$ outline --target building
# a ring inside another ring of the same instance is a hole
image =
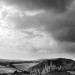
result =
[[[63,71],[68,71],[74,69],[72,68],[71,68],[74,63],[73,60],[60,58],[61,59],[54,59],[48,60],[44,60],[40,62],[36,65],[33,66],[28,69],[31,73],[32,74],[38,75],[43,74],[45,74],[49,72],[61,71],[65,72]]]

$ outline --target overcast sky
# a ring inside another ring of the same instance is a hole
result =
[[[14,59],[31,60],[35,59],[50,58],[63,57],[67,58],[71,58],[75,60],[75,1],[73,0],[0,0],[0,58],[7,59]]]

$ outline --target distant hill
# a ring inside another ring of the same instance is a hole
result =
[[[15,64],[28,63],[36,63],[41,62],[36,60],[37,61],[29,61],[17,60],[12,60],[4,59],[0,59],[0,65],[7,66],[5,65]]]

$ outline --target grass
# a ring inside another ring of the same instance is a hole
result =
[[[1,74],[4,73],[12,73],[17,69],[11,68],[0,68],[0,72]]]
[[[28,69],[28,68],[37,64],[38,63],[22,63],[20,64],[12,64],[19,70],[20,70],[24,71]]]

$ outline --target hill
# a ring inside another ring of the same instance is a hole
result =
[[[61,58],[57,58],[55,59],[45,59],[43,60],[39,63],[29,68],[29,70],[33,73],[34,73],[38,72],[43,74],[51,72],[64,72],[71,71],[75,71],[75,61],[71,59]]]

